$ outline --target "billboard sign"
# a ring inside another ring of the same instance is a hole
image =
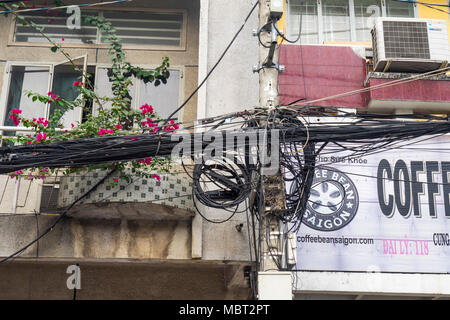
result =
[[[358,271],[441,273],[450,273],[450,135],[435,137],[423,137],[394,148],[381,149],[357,158],[348,157],[352,152],[337,152],[337,148],[324,149],[318,159],[313,185],[307,207],[302,220],[302,224],[297,234],[297,270]]]

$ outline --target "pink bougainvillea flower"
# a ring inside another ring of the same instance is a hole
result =
[[[46,94],[49,96],[53,95],[52,94],[52,92],[50,91]]]
[[[59,97],[55,100],[60,101],[61,99],[61,97]]]
[[[142,159],[138,160],[138,162],[146,165],[150,165],[152,161],[152,158],[147,158],[149,157]]]
[[[155,123],[152,122],[154,121],[150,118],[147,118],[146,121],[143,121],[141,122],[143,126],[146,126],[150,128],[152,127],[156,127],[159,126]]]
[[[114,182],[118,183],[116,182],[120,181],[116,178],[115,177]]]
[[[123,128],[122,125],[118,124],[114,127],[116,127],[116,129],[121,130]]]
[[[106,134],[107,131],[105,129],[101,128],[100,129],[98,132],[99,136],[100,135]]]
[[[65,38],[63,37],[60,39],[63,41],[65,41]]]
[[[79,86],[80,84],[80,82],[79,81],[75,81],[73,85],[74,86]]]
[[[171,120],[168,125],[167,125],[162,129],[167,132],[174,131],[178,129],[179,129],[179,125],[177,124],[172,120]]]
[[[113,130],[109,129],[107,129],[106,132],[110,134],[113,134],[115,132]]]
[[[53,99],[54,99],[58,96],[57,95],[53,93],[51,97]]]
[[[72,123],[71,122],[71,127],[74,128],[74,124]]]
[[[36,120],[34,119],[33,119],[37,124],[41,124],[45,127],[47,127],[49,123],[49,121],[44,118],[40,118]]]
[[[45,141],[47,139],[47,135],[44,131],[43,133],[39,133],[36,138],[37,142]]]
[[[12,109],[11,111],[11,115],[8,117],[13,121],[14,125],[18,126],[20,124],[21,120],[18,115],[22,113],[22,110],[18,109]]]
[[[152,178],[156,179],[158,182],[161,181],[161,177],[159,175],[155,174],[151,176],[153,177]]]
[[[152,106],[147,104],[140,106],[140,110],[142,110],[142,115],[144,115],[148,113],[153,114],[154,111]]]

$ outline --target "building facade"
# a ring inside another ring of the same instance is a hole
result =
[[[238,212],[226,223],[216,224],[205,221],[192,206],[191,182],[180,168],[157,182],[144,179],[132,184],[124,184],[114,190],[105,186],[73,210],[73,214],[17,258],[0,265],[0,299],[72,299],[73,291],[67,282],[72,274],[70,267],[80,265],[81,287],[76,293],[79,299],[246,299],[252,296],[248,276],[251,259],[246,212]],[[281,104],[309,102],[308,106],[349,108],[352,112],[397,114],[406,113],[448,114],[450,110],[450,77],[441,74],[390,89],[364,90],[393,80],[408,78],[410,74],[385,70],[373,72],[370,28],[376,17],[445,20],[450,31],[448,7],[435,7],[389,0],[365,0],[313,1],[286,0],[284,18],[278,23],[288,39],[297,39],[301,20],[300,38],[295,44],[280,44],[280,64],[285,65],[286,71],[280,75],[279,91]],[[154,1],[135,0],[129,3],[95,7],[88,11],[109,19],[119,31],[129,63],[150,69],[158,65],[165,56],[169,56],[171,76],[166,87],[154,88],[136,80],[133,93],[135,109],[144,103],[153,104],[160,115],[168,115],[187,98],[213,67],[256,1],[177,0]],[[310,260],[303,248],[316,250],[301,243],[302,232],[298,237],[298,267],[293,273],[295,299],[340,299],[394,297],[432,298],[450,296],[449,277],[441,270],[436,274],[413,268],[406,271],[361,267],[343,267],[348,252],[335,257],[343,263],[332,267],[319,258],[329,252],[313,252],[320,257]],[[17,24],[10,15],[0,19],[3,32],[0,36],[1,127],[5,136],[11,131],[7,113],[17,105],[30,115],[48,117],[52,112],[50,106],[35,105],[20,94],[24,88],[45,93],[57,87],[70,95],[66,84],[73,82],[73,74],[64,66],[65,61],[37,34]],[[36,182],[11,180],[8,176],[1,176],[2,198],[0,202],[0,257],[6,257],[34,239],[56,220],[55,212],[69,205],[82,191],[103,177],[99,174],[88,177],[75,176]],[[258,39],[251,34],[260,25],[255,11],[226,56],[198,93],[177,116],[181,121],[188,122],[253,108],[258,105],[258,74],[251,71],[258,62]],[[38,20],[50,30],[54,39],[64,38],[63,47],[93,76],[99,92],[108,94],[107,68],[110,64],[106,46],[98,30],[84,27],[80,32],[67,30],[62,19],[43,15]],[[218,221],[227,219],[231,213],[201,207],[204,216]],[[83,114],[74,112],[66,120],[68,124],[83,120]],[[446,5],[446,0],[425,0],[421,2]],[[316,230],[305,224],[302,230],[311,234]],[[443,215],[442,207],[438,207],[438,215]],[[36,5],[44,5],[44,1],[36,1]],[[312,261],[315,265],[301,264]],[[356,91],[350,95],[341,94]]]
[[[205,223],[195,211],[192,201],[192,183],[179,167],[171,174],[162,176],[161,182],[148,178],[131,184],[122,182],[116,189],[104,185],[73,210],[73,214],[37,243],[14,259],[1,264],[0,299],[71,299],[74,290],[68,283],[78,263],[81,283],[76,297],[80,299],[246,299],[251,296],[246,269],[250,261],[246,228],[236,228],[247,218],[240,214],[223,225]],[[81,12],[102,16],[112,23],[123,42],[127,60],[133,65],[151,69],[161,64],[163,57],[169,57],[171,75],[166,85],[156,88],[135,79],[132,95],[134,109],[145,103],[151,104],[162,117],[167,116],[181,104],[197,86],[223,49],[223,45],[246,16],[236,14],[237,7],[232,8],[218,1],[139,1],[93,7]],[[10,15],[0,19],[3,31],[0,42],[1,70],[2,131],[4,136],[13,134],[16,130],[8,117],[10,110],[19,106],[26,116],[47,117],[53,112],[50,107],[28,100],[22,93],[26,88],[38,92],[58,91],[70,98],[74,75],[63,56],[51,51],[51,45],[32,28],[18,25]],[[25,179],[14,180],[1,176],[2,200],[0,256],[6,257],[34,239],[54,222],[60,212],[102,177],[102,172],[88,176],[73,176],[31,182]],[[27,14],[70,54],[73,60],[94,76],[96,87],[100,94],[111,94],[106,69],[111,65],[107,52],[107,46],[97,28],[84,26],[79,30],[70,30],[65,26],[67,18],[64,13],[57,16],[42,12]],[[246,68],[252,56],[241,62],[242,72],[254,79],[244,86],[228,80],[241,77],[232,70],[236,65],[233,56],[248,53],[246,39],[239,39],[238,43],[199,95],[195,96],[175,117],[186,123],[229,110],[238,110],[243,105],[239,96],[255,90],[257,80]],[[74,112],[64,119],[66,127],[83,119],[83,114]],[[44,1],[33,1],[35,6],[45,6]],[[251,4],[239,4],[245,12]],[[257,26],[257,17],[253,16],[252,27]],[[251,48],[256,52],[258,44],[252,43]],[[219,82],[227,78],[228,86]],[[218,212],[214,219],[226,214]],[[256,103],[256,92],[251,102]]]
[[[448,270],[445,262],[447,249],[437,241],[438,233],[446,234],[448,203],[446,190],[431,198],[432,189],[423,188],[419,197],[405,185],[404,196],[397,196],[404,188],[385,182],[383,174],[377,175],[382,165],[392,162],[392,169],[405,162],[405,171],[415,175],[415,169],[410,167],[411,161],[424,159],[424,167],[449,160],[445,153],[426,151],[441,150],[449,141],[445,135],[439,143],[411,141],[407,149],[387,150],[376,155],[363,156],[355,161],[343,160],[346,155],[325,153],[318,162],[339,169],[333,173],[349,182],[347,191],[358,196],[336,212],[325,207],[310,206],[303,228],[297,235],[297,270],[294,274],[294,299],[440,299],[448,297]],[[284,43],[280,50],[280,63],[286,65],[286,72],[280,75],[280,104],[306,106],[348,108],[359,114],[389,115],[410,114],[440,114],[446,116],[450,111],[450,84],[448,74],[448,36],[439,41],[446,55],[435,69],[442,68],[440,74],[414,78],[425,71],[416,71],[419,64],[415,59],[405,70],[396,63],[395,58],[381,68],[376,63],[377,47],[373,47],[371,30],[379,17],[389,21],[404,23],[428,22],[428,30],[434,29],[430,23],[437,23],[442,32],[449,28],[448,1],[347,1],[307,1],[287,0],[285,30],[288,39],[298,39],[299,24],[302,20],[301,35],[295,44]],[[415,42],[421,34],[409,29],[410,38],[396,38],[393,44],[403,48],[407,54],[414,55]],[[394,194],[397,208],[388,213],[383,206]],[[402,34],[401,26],[383,30],[385,42],[390,32]],[[412,242],[427,245],[427,252],[413,251]],[[444,168],[444,177],[428,175],[444,186],[447,179]],[[324,190],[316,190],[318,197],[329,197]],[[318,182],[328,173],[316,172]],[[328,226],[319,217],[330,217]],[[409,207],[407,199],[413,199],[415,204]],[[418,149],[413,153],[415,142]],[[331,192],[335,186],[330,183]],[[438,264],[443,268],[435,269]]]

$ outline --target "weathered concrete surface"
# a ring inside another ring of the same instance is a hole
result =
[[[67,219],[58,224],[52,231],[39,241],[39,257],[56,258],[137,259],[191,259],[191,221],[169,221],[89,219],[84,220],[72,219]],[[0,256],[4,257],[16,251],[33,240],[54,222],[57,216],[40,216],[36,219],[35,217],[17,215],[12,217],[2,217],[0,221]],[[23,253],[21,257],[35,257],[37,245],[34,245]]]
[[[67,289],[66,283],[69,276],[66,272],[68,266],[78,263],[81,271],[81,290],[77,290],[77,299],[163,299],[167,300],[208,299],[246,299],[250,297],[250,291],[246,281],[243,277],[243,265],[210,264],[182,262],[178,263],[157,262],[153,263],[129,263],[81,261],[71,260],[54,262],[38,261],[32,260],[28,261],[17,261],[0,265],[0,299],[63,299],[72,300],[74,291]]]
[[[109,203],[100,202],[96,203],[93,203],[78,205],[71,210],[71,217],[78,219],[105,219],[103,218],[114,219],[141,220],[164,221],[170,220],[183,221],[190,221],[195,214],[193,211],[173,207],[149,202],[107,202]]]

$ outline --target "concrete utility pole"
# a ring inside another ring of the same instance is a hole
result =
[[[282,252],[280,222],[276,214],[285,208],[284,182],[280,169],[276,175],[263,175],[263,199],[259,214],[261,218],[261,231],[260,238],[262,253],[260,269],[258,273],[258,299],[263,300],[292,300],[292,294],[291,273],[278,271],[282,264]],[[254,71],[259,73],[259,102],[261,107],[269,110],[279,105],[278,86],[278,73],[285,68],[278,66],[278,50],[276,49],[279,35],[270,21],[278,21],[283,14],[283,6],[284,0],[260,0],[259,11],[259,30],[255,33],[260,36],[259,57],[259,64],[254,67]],[[261,127],[267,124],[261,122]]]

